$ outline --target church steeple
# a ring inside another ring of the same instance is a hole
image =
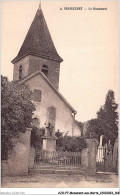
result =
[[[57,61],[62,62],[62,59],[58,54],[56,50],[50,34],[41,8],[41,4],[39,4],[39,7],[36,14],[34,19],[32,23],[24,41],[18,54],[16,58],[14,58],[12,62],[14,63],[15,62],[24,56],[30,54],[39,56],[44,57],[48,57],[46,58],[52,59]]]
[[[41,9],[41,0],[39,3],[39,8],[37,9]]]
[[[42,66],[45,69],[44,67],[47,67],[47,72],[48,71],[46,75],[53,85],[58,89],[59,81],[59,74],[60,64],[63,60],[62,59],[57,52],[53,42],[49,31],[41,8],[41,2],[37,11],[33,21],[31,25],[23,43],[18,54],[12,61],[13,64],[14,62],[14,80],[20,79],[19,78],[16,68],[17,70],[22,63],[23,65],[22,69],[23,73],[23,77],[24,77],[40,69],[44,74],[45,70],[42,71]]]

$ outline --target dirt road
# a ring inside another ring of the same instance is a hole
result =
[[[13,177],[3,177],[2,180],[2,187],[5,188],[47,188],[117,188],[118,186],[118,175],[117,175],[110,173],[109,174],[103,173],[97,173],[96,176],[93,176],[91,177],[84,174],[80,175],[75,175],[57,174],[37,174],[25,176]]]

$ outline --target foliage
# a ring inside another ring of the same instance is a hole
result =
[[[58,130],[59,131],[55,132],[55,136],[58,138],[63,137],[63,133]]]
[[[2,159],[7,159],[8,157],[8,151],[11,150],[14,145],[13,142],[13,138],[16,136],[18,136],[19,132],[20,131],[24,133],[26,131],[26,127],[31,127],[32,118],[33,112],[35,109],[35,108],[31,101],[31,96],[32,94],[29,89],[26,85],[20,84],[17,82],[9,82],[7,78],[2,76],[1,77],[1,149],[2,149],[1,153]]]
[[[63,147],[62,145],[63,151],[79,152],[84,148],[86,147],[86,143],[84,139],[84,138],[78,136],[74,137],[76,136],[73,137],[69,136],[65,136],[63,140]]]
[[[35,148],[36,149],[41,149],[42,147],[42,136],[44,135],[45,131],[45,130],[46,129],[42,128],[33,127],[32,131],[31,132],[31,146]]]
[[[89,123],[88,132],[87,130],[86,136],[91,136],[88,134],[93,134],[94,132],[94,136],[98,137],[97,138],[101,136],[99,135],[104,135],[104,143],[109,141],[110,140],[113,145],[116,138],[118,135],[118,114],[117,110],[118,108],[118,104],[115,103],[114,92],[111,90],[109,90],[106,96],[105,104],[103,105],[97,113],[97,118],[95,119],[90,120]]]
[[[74,137],[70,136],[63,136],[62,133],[58,132],[56,132],[56,136],[58,137],[56,144],[57,146],[57,150],[66,151],[76,152],[80,152],[82,149],[86,147],[86,144],[85,139],[79,136],[72,136]],[[57,136],[58,135],[60,136]]]
[[[106,100],[104,106],[100,108],[100,109],[97,114],[98,118],[99,129],[101,129],[101,134],[105,135],[107,138],[107,140],[111,140],[111,143],[114,143],[115,140],[118,135],[118,111],[117,113],[118,104],[115,103],[114,92],[111,90],[109,90],[106,96]]]
[[[63,137],[63,133],[62,133],[58,130],[59,131],[55,132],[55,136],[59,139],[56,140],[56,148],[57,150],[61,150],[62,151]]]
[[[92,120],[88,121],[88,125],[87,130],[85,136],[87,138],[94,138],[99,139],[99,134],[101,134],[97,131],[99,130],[98,127],[98,119],[97,118],[95,119],[90,119]]]

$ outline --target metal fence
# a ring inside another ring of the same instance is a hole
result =
[[[79,152],[58,152],[42,151],[37,151],[36,154],[35,160],[35,164],[46,165],[51,165],[66,166],[80,166],[81,164],[81,153]]]
[[[112,172],[113,172],[113,151],[108,152],[106,149],[107,148],[102,147],[100,148],[98,148],[97,158],[96,161],[97,171]]]

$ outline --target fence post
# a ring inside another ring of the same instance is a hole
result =
[[[118,172],[118,136],[117,139],[116,138],[113,150],[113,168],[115,172]]]
[[[98,140],[94,139],[87,139],[87,143],[88,153],[88,165],[86,171],[88,175],[95,175],[96,173],[96,158],[97,152],[98,142],[99,144]]]

